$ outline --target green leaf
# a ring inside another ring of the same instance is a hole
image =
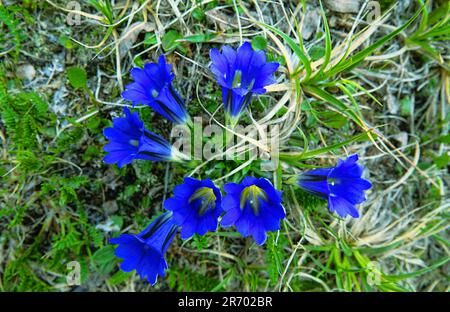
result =
[[[348,120],[346,117],[339,113],[332,111],[327,111],[319,113],[321,117],[321,121],[329,127],[337,129],[342,128],[346,123],[347,125]]]
[[[267,46],[267,42],[266,38],[265,38],[261,36],[257,36],[253,38],[251,42],[252,46],[255,50],[266,50]]]
[[[109,285],[114,286],[119,284],[123,282],[128,280],[133,274],[133,272],[125,272],[121,270],[120,270],[110,277],[107,282]]]
[[[304,66],[304,68],[306,71],[306,75],[304,79],[306,81],[308,81],[310,76],[311,76],[312,71],[310,62],[307,55],[306,55],[302,49],[303,48],[287,35],[280,30],[272,26],[268,25],[264,23],[257,22],[257,23],[262,25],[272,31],[279,35],[279,36],[283,38],[289,46],[299,58]],[[298,72],[298,70],[295,71]]]
[[[198,21],[200,21],[204,20],[206,15],[205,14],[204,10],[202,8],[196,7],[192,12],[192,17]]]
[[[209,245],[210,244],[209,239],[207,236],[201,236],[197,234],[196,233],[193,237],[192,243],[194,247],[195,247],[200,251],[207,248]]]
[[[270,233],[267,242],[267,250],[265,255],[267,266],[267,272],[269,275],[270,280],[272,285],[275,285],[279,277],[282,273],[283,268],[282,264],[285,257],[285,253],[283,249],[285,241],[284,237],[279,239],[277,242],[276,237],[273,233]]]
[[[321,46],[317,45],[313,45],[308,51],[309,56],[310,56],[313,61],[316,61],[323,57],[325,54],[325,48]]]
[[[183,40],[184,41],[192,43],[199,43],[208,42],[215,37],[216,37],[216,35],[211,33],[207,33],[205,34],[197,34],[189,36],[184,37]]]
[[[113,260],[115,256],[114,255],[114,247],[111,245],[107,245],[97,250],[92,256],[92,261],[96,264],[101,265],[109,262]]]
[[[411,98],[409,97],[405,97],[400,100],[400,107],[401,115],[404,116],[409,116],[411,115],[411,111],[412,105]]]
[[[153,33],[146,33],[143,43],[145,47],[147,47],[153,45],[157,43],[157,38],[155,34]]]
[[[87,89],[87,76],[86,71],[82,68],[76,67],[72,67],[67,70],[67,77],[69,81],[73,88],[78,89]]]
[[[319,70],[316,74],[314,78],[317,77],[321,77],[322,74],[328,65],[330,61],[331,57],[332,46],[331,41],[331,36],[329,28],[328,23],[322,4],[323,3],[319,1],[321,9],[321,13],[325,30],[325,45],[324,60]]]
[[[109,273],[112,269],[114,264],[115,255],[114,254],[115,247],[111,245],[107,245],[99,249],[93,254],[91,259],[93,264],[96,266],[98,272],[105,274]]]
[[[446,264],[450,261],[450,257],[443,257],[439,259],[434,263],[422,269],[409,273],[400,274],[396,275],[390,275],[384,276],[386,280],[395,282],[410,278],[413,278],[429,272]]]
[[[444,135],[438,138],[438,141],[445,144],[450,144],[450,134],[445,134],[447,135]]]
[[[358,111],[354,111],[343,102],[325,90],[316,86],[310,85],[304,85],[304,91],[328,103],[334,107],[342,113],[346,115],[350,118],[356,123],[362,127],[364,124],[361,116]]]
[[[434,157],[434,162],[436,166],[440,169],[444,169],[449,163],[450,161],[450,157],[445,151],[442,155]]]
[[[73,41],[67,36],[64,35],[59,38],[59,40],[60,44],[64,46],[67,49],[72,49],[74,46]]]
[[[387,35],[378,40],[366,48],[362,50],[346,60],[339,63],[335,66],[326,72],[326,77],[331,77],[341,72],[349,70],[353,68],[363,61],[366,57],[372,53],[378,48],[387,42],[394,38],[413,23],[415,19],[419,16],[423,9],[422,8],[416,12],[414,16],[409,19],[406,23]]]
[[[123,224],[123,217],[115,215],[110,218],[113,224],[117,226],[120,230],[122,228]]]
[[[369,139],[368,134],[366,133],[361,133],[361,134],[354,136],[347,140],[335,144],[309,151],[297,153],[280,153],[280,159],[284,161],[290,162],[290,161],[294,160],[298,161],[308,159],[316,156],[331,152],[336,149],[361,140],[365,141]],[[376,136],[373,134],[372,132],[372,136]]]
[[[165,52],[167,52],[172,50],[178,47],[180,43],[176,40],[180,39],[184,38],[183,37],[180,33],[175,30],[170,30],[163,36],[162,41],[162,46]]]

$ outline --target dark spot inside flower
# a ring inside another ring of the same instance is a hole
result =
[[[139,146],[139,141],[134,139],[131,139],[129,142],[130,145],[137,147]]]
[[[197,212],[199,216],[201,216],[205,214],[209,209],[215,209],[216,197],[212,188],[206,187],[201,187],[194,192],[189,199],[189,203],[191,203],[197,200],[198,200],[200,204]]]
[[[232,86],[234,88],[239,88],[241,87],[242,73],[240,70],[236,70],[235,72],[233,81]]]
[[[329,185],[334,186],[335,184],[339,184],[340,183],[339,179],[333,178],[328,178],[327,181]]]
[[[246,87],[242,85],[242,71],[240,70],[236,70],[234,74],[234,80],[233,78],[232,88],[237,88]],[[255,79],[252,79],[250,83],[250,84],[247,85],[246,88],[248,91],[251,91],[255,82]]]
[[[255,185],[252,185],[245,188],[244,189],[241,194],[240,201],[240,208],[243,210],[247,202],[252,208],[253,212],[256,216],[259,215],[259,211],[260,199],[266,202],[268,201],[268,197],[265,191]]]
[[[251,91],[253,88],[254,82],[255,84],[255,79],[252,79],[250,83],[247,88],[248,91]]]

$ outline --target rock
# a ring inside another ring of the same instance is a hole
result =
[[[155,24],[148,22],[135,22],[125,29],[122,35],[121,40],[119,47],[119,52],[122,59],[126,54],[136,42],[138,37],[141,32],[151,32],[155,30]]]
[[[116,201],[115,200],[111,200],[103,203],[102,207],[104,212],[108,214],[112,214],[118,211],[118,205]]]
[[[314,10],[308,10],[305,16],[304,22],[302,28],[301,33],[304,40],[309,40],[314,32],[315,32],[321,20],[321,19],[318,8]]]
[[[388,92],[384,99],[386,101],[388,110],[390,114],[396,115],[399,111],[400,106],[395,96],[388,90]]]
[[[360,0],[324,0],[325,5],[330,9],[333,11],[341,13],[356,13],[359,11],[360,7]]]
[[[28,80],[30,81],[34,79],[36,75],[36,71],[33,65],[29,64],[23,64],[25,65],[20,65],[16,70],[16,76],[21,79]]]
[[[408,142],[408,133],[403,131],[392,136],[393,139],[400,143],[400,146],[403,147],[407,146]]]
[[[205,13],[207,20],[214,23],[218,23],[219,28],[223,31],[225,31],[229,30],[232,26],[236,24],[236,20],[234,16],[235,15],[228,15],[224,13],[218,9],[211,9],[213,10],[209,10]]]
[[[110,232],[119,231],[120,229],[120,227],[114,224],[114,222],[110,219],[108,219],[105,223],[97,224],[95,228],[105,232]]]

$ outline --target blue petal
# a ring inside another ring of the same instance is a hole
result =
[[[166,210],[173,211],[175,212],[176,211],[183,208],[179,203],[179,199],[178,199],[174,197],[166,199],[163,203],[163,205]]]
[[[121,96],[125,99],[131,101],[133,105],[143,104],[145,105],[149,105],[154,102],[154,99],[141,89],[141,87],[134,84],[131,84],[126,86],[126,90],[121,93]]]
[[[129,164],[137,156],[138,148],[136,145],[144,132],[144,126],[137,113],[131,113],[128,108],[124,108],[125,117],[121,117],[113,119],[113,127],[104,129],[104,135],[110,142],[102,149],[108,153],[104,158],[104,162],[110,164],[117,163],[119,167]]]
[[[117,238],[110,239],[110,244],[119,244],[115,251],[116,256],[124,259],[121,265],[121,269],[126,272],[135,270],[143,280],[146,277],[150,284],[156,283],[158,275],[163,276],[167,267],[164,255],[176,232],[176,226],[168,213],[165,213],[156,218],[146,229],[137,235],[123,234]]]
[[[216,76],[218,79],[222,78],[226,75],[228,71],[229,65],[226,58],[220,54],[220,52],[216,49],[211,49],[210,52],[210,57],[212,61],[211,70]]]
[[[181,227],[181,239],[187,239],[196,233],[203,236],[208,230],[215,230],[217,227],[217,220],[220,215],[222,210],[221,203],[221,197],[220,190],[214,185],[212,181],[208,179],[204,180],[198,180],[188,177],[186,177],[183,184],[177,185],[174,189],[174,196],[166,200],[163,204],[166,209],[173,211],[173,221]],[[214,196],[209,193],[204,196],[210,196],[212,197],[205,198],[201,197],[191,201],[192,195],[198,190],[205,187],[210,188],[214,194]],[[210,204],[207,206],[202,206],[202,200],[208,200],[204,202]],[[209,202],[214,199],[216,200],[213,202]]]
[[[326,198],[330,193],[328,182],[326,179],[322,180],[314,180],[306,179],[306,175],[302,175],[298,182],[299,187],[306,191],[315,195],[319,197]]]
[[[256,181],[253,183],[262,189],[264,190],[267,195],[267,196],[271,202],[280,203],[281,203],[282,199],[282,192],[278,190],[275,189],[273,185],[269,180],[264,178],[261,178]]]
[[[238,232],[244,237],[252,235],[258,244],[263,244],[267,237],[266,232],[279,229],[280,220],[285,218],[285,212],[281,203],[282,201],[281,192],[275,189],[270,181],[264,178],[245,177],[239,185],[232,183],[226,184],[224,187],[227,193],[222,202],[223,208],[226,212],[221,221],[222,226],[227,227],[234,224]],[[241,209],[241,194],[244,189],[253,185],[255,185],[265,193],[265,197],[258,197],[259,203],[256,209],[251,202],[247,199],[244,206]]]
[[[251,230],[251,234],[258,245],[263,245],[265,242],[267,238],[267,235],[264,226],[261,224],[255,224],[252,228]]]
[[[337,182],[330,186],[330,190],[331,194],[345,198],[348,201],[353,204],[359,204],[365,201],[366,199],[364,192],[364,190],[369,189],[371,186],[370,182],[362,179],[341,179],[336,181]]]
[[[250,234],[251,224],[252,220],[254,217],[250,211],[250,209],[244,209],[244,210],[241,214],[240,218],[235,222],[235,226],[237,230],[241,235],[245,237],[249,235]]]
[[[359,218],[359,213],[355,206],[342,197],[329,196],[329,210],[332,212],[336,211],[340,217],[344,217],[347,215],[349,215],[355,218]]]
[[[270,63],[264,64],[260,69],[259,67],[259,72],[254,85],[254,89],[260,88],[264,88],[266,86],[276,83],[276,82],[275,78],[271,75],[278,69],[280,63],[272,62]],[[255,90],[252,90],[256,93],[260,93]]]
[[[115,239],[111,239],[110,242],[113,244],[119,244],[115,251],[115,255],[119,258],[121,258],[124,260],[121,264],[121,269],[126,272],[134,271],[141,260],[143,256],[143,251],[144,243],[137,238],[133,235],[126,234],[122,234],[121,236]]]
[[[332,178],[360,178],[362,174],[364,168],[356,163],[358,159],[358,154],[357,156],[356,154],[349,157],[345,160],[343,160],[339,159],[338,162],[337,166],[330,172],[329,177]]]
[[[150,105],[155,111],[169,120],[177,124],[181,124],[186,122],[190,119],[183,101],[172,85],[172,81],[174,76],[171,72],[171,65],[166,63],[164,55],[161,55],[157,63],[148,63],[144,65],[144,69],[134,68],[131,71],[131,75],[134,80],[134,82],[127,85],[122,95],[124,99],[132,101],[133,105],[140,104]]]
[[[198,223],[197,218],[194,216],[195,212],[191,211],[189,215],[185,218],[185,223],[184,221],[181,225],[180,237],[184,240],[185,240],[189,238],[195,234]]]
[[[245,42],[237,49],[236,66],[237,68],[243,71],[243,77],[247,70],[250,65],[251,65],[253,56],[255,53],[252,48],[251,44],[249,42]]]
[[[227,197],[225,197],[223,201],[224,209],[226,212],[225,214],[222,218],[220,223],[222,227],[230,227],[234,225],[236,221],[240,218],[241,214],[241,210],[237,207],[229,208],[230,207],[225,208],[226,202],[227,201],[225,201]]]
[[[318,168],[316,169],[310,170],[305,173],[305,174],[310,175],[320,176],[324,177],[328,177],[330,174],[334,169],[335,168]]]
[[[256,184],[258,181],[258,179],[254,177],[248,176],[247,176],[242,180],[241,184],[245,187],[246,187]]]
[[[234,183],[228,183],[224,185],[224,191],[228,194],[240,194],[243,188],[241,185]]]
[[[254,51],[250,43],[245,41],[236,51],[227,45],[222,48],[222,54],[216,49],[211,49],[210,56],[212,61],[211,70],[216,77],[217,82],[222,86],[222,98],[226,114],[235,120],[243,113],[251,101],[253,93],[262,94],[266,92],[265,86],[272,84],[276,82],[272,75],[278,67],[279,63],[268,63],[266,59],[266,55],[264,51]]]
[[[208,232],[209,231],[215,231],[217,230],[218,222],[218,217],[220,214],[210,212],[204,219],[202,224],[204,224]]]
[[[226,45],[222,47],[222,51],[223,55],[227,60],[228,64],[233,64],[234,66],[236,59],[236,51],[229,46]]]
[[[150,131],[146,130],[144,134],[140,137],[138,152],[140,158],[156,161],[160,161],[171,160],[172,156],[172,148],[169,142],[160,136]]]
[[[202,236],[206,234],[207,233],[209,229],[208,226],[208,222],[209,218],[207,216],[203,216],[203,217],[200,223],[199,221],[196,226],[195,231],[198,235]]]
[[[224,187],[226,193],[228,194],[223,198],[222,203],[222,207],[224,211],[227,211],[236,208],[240,209],[240,198],[241,190],[239,190],[239,192],[232,193],[227,191],[227,188]]]
[[[136,271],[140,275],[141,279],[147,278],[148,282],[153,286],[157,281],[158,274],[160,273],[160,267],[166,263],[164,259],[159,252],[148,251],[143,258],[139,266]]]
[[[261,203],[260,206],[260,219],[263,224],[265,229],[269,231],[275,231],[280,229],[280,220],[284,219],[286,215],[285,211],[283,207],[280,203],[273,204],[265,203]]]

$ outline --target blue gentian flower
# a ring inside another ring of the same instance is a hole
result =
[[[314,169],[299,175],[298,180],[298,185],[303,189],[308,192],[328,200],[328,207],[331,212],[336,212],[341,217],[349,215],[355,218],[359,217],[359,213],[355,206],[365,201],[366,199],[364,191],[371,188],[371,182],[361,178],[364,167],[357,164],[358,155],[354,154],[345,160],[338,159],[338,163],[335,167]]]
[[[103,134],[110,142],[102,149],[108,153],[104,158],[104,163],[111,164],[117,163],[118,167],[120,168],[127,164],[131,163],[135,159],[140,159],[156,161],[179,160],[179,153],[163,138],[156,134],[145,129],[144,125],[137,112],[131,113],[129,109],[125,107],[124,109],[125,117],[113,118],[113,127],[105,128]]]
[[[156,284],[158,275],[164,277],[167,264],[164,255],[168,247],[172,241],[179,227],[174,223],[170,213],[164,213],[155,219],[145,230],[138,234],[121,234],[119,237],[110,239],[110,243],[119,245],[115,250],[115,255],[123,260],[120,266],[122,271],[127,272],[136,271],[142,279],[146,278],[151,285]]]
[[[225,213],[220,223],[224,227],[228,227],[235,225],[237,231],[245,237],[252,235],[258,245],[262,245],[265,241],[267,237],[266,232],[279,230],[280,226],[280,220],[285,218],[285,211],[282,205],[282,192],[275,189],[271,182],[264,178],[245,177],[240,184],[232,183],[225,184],[224,188],[226,195],[221,203]]]
[[[143,69],[135,68],[131,69],[131,75],[134,81],[133,83],[127,85],[121,95],[124,99],[132,101],[133,105],[140,104],[144,104],[150,106],[157,112],[169,120],[176,124],[181,124],[190,123],[190,118],[186,108],[185,104],[178,93],[174,88],[172,84],[175,75],[171,73],[172,64],[167,64],[164,55],[160,55],[158,63],[149,63],[145,64]]]
[[[275,62],[266,62],[266,55],[264,51],[254,51],[250,43],[245,41],[236,51],[228,46],[224,46],[221,53],[216,49],[210,49],[210,56],[212,61],[211,70],[216,77],[217,81],[222,87],[222,95],[225,111],[234,124],[250,102],[253,94],[262,94],[267,91],[264,87],[276,82],[272,74],[277,70],[279,64]]]
[[[221,192],[210,179],[198,180],[188,177],[184,179],[184,183],[174,188],[174,196],[164,201],[164,207],[173,212],[173,218],[176,224],[180,226],[181,230],[180,234],[182,239],[187,239],[196,233],[202,235],[209,231],[215,231],[217,227],[218,219],[222,211],[221,204]]]

